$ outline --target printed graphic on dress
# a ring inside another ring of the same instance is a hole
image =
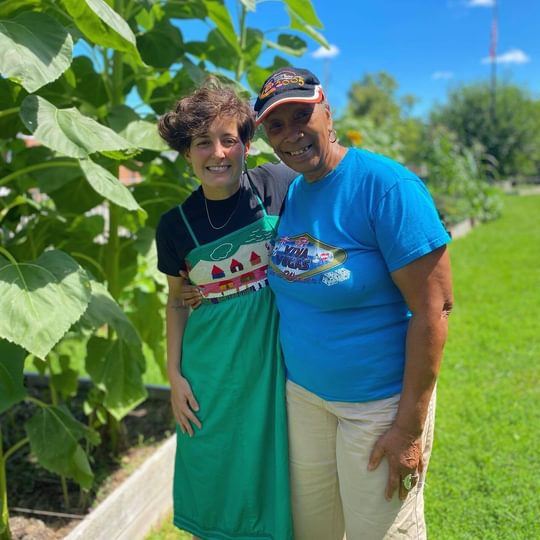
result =
[[[221,298],[249,290],[257,290],[268,286],[267,273],[269,256],[272,246],[269,240],[272,235],[271,230],[267,236],[261,232],[256,235],[250,235],[250,240],[256,236],[260,238],[269,238],[252,243],[241,244],[235,248],[229,241],[219,245],[210,253],[209,260],[199,260],[193,267],[187,266],[191,282],[196,284],[205,298],[217,302]]]
[[[280,276],[290,281],[319,281],[327,285],[332,285],[350,278],[350,271],[344,268],[337,270],[331,271],[346,261],[347,255],[345,250],[325,243],[313,237],[307,233],[289,237],[282,237],[276,240],[272,253],[270,264],[273,271]]]

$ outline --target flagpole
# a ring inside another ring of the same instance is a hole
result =
[[[496,97],[497,75],[497,38],[498,28],[497,5],[497,0],[493,1],[490,50],[491,64],[491,116],[492,122],[494,125],[496,118]]]

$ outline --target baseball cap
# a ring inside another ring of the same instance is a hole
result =
[[[264,83],[254,106],[256,114],[256,123],[260,124],[269,113],[278,106],[285,103],[294,102],[317,103],[321,102],[324,98],[324,94],[318,78],[308,70],[299,68],[289,67],[278,69]]]

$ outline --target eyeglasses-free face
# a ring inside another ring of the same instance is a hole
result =
[[[204,134],[194,137],[185,157],[191,165],[195,174],[201,182],[205,198],[217,200],[225,199],[231,196],[238,190],[244,161],[250,145],[242,143],[238,131],[238,123],[234,118],[224,117],[215,119]]]
[[[263,123],[269,142],[276,153],[284,163],[294,170],[303,174],[306,180],[315,181],[321,178],[336,166],[335,151],[330,140],[329,133],[332,128],[332,119],[328,106],[323,103],[315,104],[297,103],[293,102],[284,104],[277,107],[266,117]]]

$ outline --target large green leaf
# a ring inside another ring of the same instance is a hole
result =
[[[318,17],[312,4],[312,0],[284,0],[290,14],[291,14],[303,21],[308,25],[321,29],[324,27]]]
[[[224,36],[222,32],[219,29],[215,28],[208,33],[206,44],[206,57],[217,67],[222,68],[228,71],[235,71],[241,54],[237,52],[237,51]]]
[[[200,86],[201,84],[208,75],[207,72],[202,69],[197,65],[193,63],[190,59],[186,57],[183,61],[183,71],[188,75],[191,80],[196,86]]]
[[[143,383],[142,376],[144,369],[144,359],[141,346],[134,347],[121,340],[108,340],[94,336],[88,341],[86,364],[87,371],[97,387],[103,390],[105,394],[103,404],[107,409],[117,420],[121,420],[126,414],[146,398],[147,393]]]
[[[140,148],[161,152],[165,151],[169,149],[168,145],[164,141],[159,135],[156,123],[142,120],[138,120],[130,123],[121,133],[123,137],[134,145]]]
[[[75,419],[66,407],[50,406],[40,409],[25,425],[31,447],[39,462],[43,467],[53,472],[73,479],[84,488],[90,488],[93,482],[93,475],[86,455],[78,440],[83,438],[95,445],[99,443],[99,435]]]
[[[234,52],[239,55],[241,52],[239,46],[239,41],[227,8],[225,6],[222,0],[207,0],[205,2],[208,12],[208,18],[215,23],[217,28]]]
[[[263,46],[264,42],[264,34],[259,30],[251,28],[247,28],[246,35],[246,43],[244,49],[244,58],[245,64],[249,64],[254,65],[256,64],[262,51]]]
[[[0,210],[0,222],[7,218],[16,219],[16,216],[20,217],[28,215],[32,213],[37,213],[41,208],[40,204],[37,202],[30,196],[26,194],[17,195],[8,201],[3,201],[3,206]]]
[[[135,346],[140,346],[141,341],[137,331],[130,320],[102,283],[91,279],[92,296],[91,300],[86,311],[81,319],[80,324],[88,328],[97,329],[105,325],[107,325],[114,329],[122,340]]]
[[[19,10],[24,9],[30,10],[36,8],[42,4],[43,0],[11,0],[7,1],[0,2],[0,17],[5,18],[10,16]]]
[[[0,108],[4,111],[11,110],[10,114],[4,113],[0,118],[0,134],[2,139],[8,139],[13,138],[24,129],[23,125],[18,114],[18,108],[23,99],[28,93],[20,86],[7,79],[0,77]]]
[[[166,2],[163,6],[164,13],[170,18],[187,19],[204,19],[208,14],[205,0],[182,0],[173,2]]]
[[[64,27],[54,19],[43,13],[25,12],[17,15],[13,20],[0,20],[0,72],[9,78],[19,83],[29,92],[33,92],[45,85],[57,79],[69,66],[71,62],[73,44],[71,36]]]
[[[76,168],[80,175],[60,187],[49,193],[49,195],[54,202],[57,209],[63,216],[81,215],[100,204],[102,202],[102,198],[90,185],[86,179],[82,174],[80,168]],[[93,237],[88,239],[93,240]],[[69,252],[71,250],[65,249]]]
[[[94,65],[91,59],[87,57],[79,56],[74,59],[71,66],[75,79],[76,88],[72,91],[73,97],[81,99],[83,105],[91,104],[94,107],[99,107],[108,104],[110,100],[108,95],[104,78],[102,74],[97,73],[94,69]]]
[[[98,45],[129,53],[133,53],[136,58],[140,58],[137,50],[135,37],[126,21],[103,0],[62,0],[62,2],[80,30],[90,41]]]
[[[67,366],[58,373],[52,373],[50,376],[50,383],[60,396],[64,399],[75,396],[77,392],[79,372],[71,367]],[[61,361],[67,362],[67,357],[61,357]]]
[[[10,168],[19,173],[16,179],[16,183],[19,189],[25,191],[38,186],[40,192],[50,193],[66,184],[75,178],[81,176],[81,172],[77,160],[69,158],[55,158],[53,150],[41,145],[24,148],[22,151],[14,153]],[[21,173],[26,170],[26,175]]]
[[[80,159],[80,166],[87,180],[96,192],[116,204],[129,210],[139,210],[143,211],[127,187],[121,183],[119,179],[113,175],[107,170],[89,159]]]
[[[165,19],[156,23],[151,31],[144,33],[138,38],[137,43],[141,56],[146,63],[157,68],[168,68],[174,63],[179,61],[183,55],[184,49],[182,35],[177,27],[172,25],[169,20]]]
[[[141,117],[136,113],[134,109],[124,104],[110,107],[107,119],[108,124],[115,132],[119,133],[127,127],[129,123],[141,119]]]
[[[77,158],[87,158],[91,153],[99,152],[114,159],[123,159],[136,153],[137,149],[126,140],[107,127],[100,124],[94,120],[81,114],[76,108],[58,109],[52,104],[39,96],[31,95],[24,99],[21,109],[21,117],[24,123],[38,141],[61,154]]]
[[[161,315],[163,311],[163,305],[157,292],[148,293],[136,287],[133,292],[132,304],[133,310],[129,312],[129,316],[138,329],[142,339],[149,347],[156,361],[160,367],[164,367],[164,360],[166,356],[164,348],[165,338],[164,323],[164,319]],[[148,317],[148,313],[153,313],[157,316]]]
[[[44,358],[53,347],[82,315],[86,309],[91,297],[91,288],[86,272],[69,256],[61,251],[53,250],[44,253],[35,261],[20,263],[9,261],[0,255],[0,311],[3,315],[0,319],[0,336],[22,347],[40,358]]]
[[[330,46],[324,36],[316,30],[310,24],[306,24],[303,20],[299,18],[293,13],[289,11],[289,15],[291,19],[290,26],[291,29],[298,30],[304,33],[325,47],[329,48]]]
[[[307,43],[302,39],[297,36],[286,34],[280,34],[278,37],[278,42],[276,43],[268,41],[266,43],[269,47],[273,48],[287,54],[300,57],[300,56],[304,55],[307,49]]]
[[[27,353],[19,347],[5,340],[0,340],[0,414],[7,410],[14,404],[24,399],[26,392],[23,382],[23,376],[24,360]]]

